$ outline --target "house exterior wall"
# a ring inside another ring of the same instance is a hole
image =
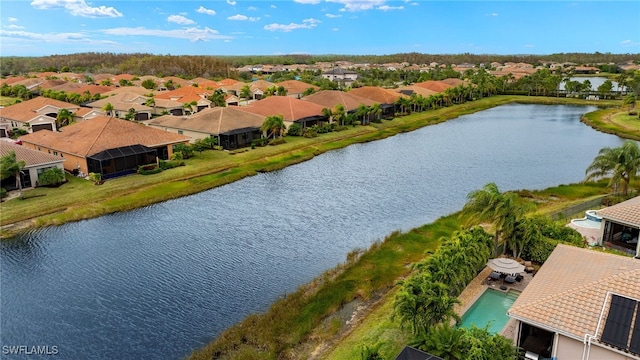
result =
[[[39,165],[28,168],[28,170],[30,177],[32,185],[36,185],[37,184],[38,176],[38,170],[41,169],[48,169],[54,167],[60,168],[60,169],[64,170],[64,167],[62,162],[54,164],[47,164]]]
[[[583,360],[584,345],[582,342],[559,334],[558,339],[556,356],[558,360]],[[624,360],[639,359],[636,357],[626,356],[597,345],[592,344],[590,350],[589,358],[584,360],[597,360],[601,359],[614,360]]]
[[[76,169],[85,174],[88,174],[88,168],[86,158],[80,157],[75,155],[62,152],[56,149],[53,149],[26,142],[23,141],[23,145],[27,148],[44,152],[49,153],[55,156],[60,156],[65,159],[62,165],[64,169],[70,172]],[[32,177],[32,179],[37,179],[37,175],[36,177]]]
[[[191,138],[189,142],[194,143],[197,139],[208,138],[212,134],[194,131],[179,129],[156,125],[148,124],[148,126],[154,128],[165,131],[169,132],[183,135],[187,136]]]

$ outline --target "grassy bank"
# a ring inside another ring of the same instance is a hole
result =
[[[57,189],[37,188],[25,192],[25,199],[14,199],[0,203],[0,238],[6,238],[30,228],[53,225],[90,218],[119,211],[124,211],[199,192],[232,182],[263,171],[273,171],[310,159],[323,152],[344,147],[351,144],[372,141],[441,122],[461,116],[512,102],[527,103],[564,104],[612,106],[620,102],[588,101],[575,99],[514,96],[495,96],[475,101],[401,117],[368,126],[357,126],[341,132],[324,134],[315,138],[287,137],[285,144],[272,147],[257,148],[237,154],[221,151],[205,151],[186,161],[187,166],[173,169],[152,176],[134,175],[106,181],[103,185],[95,186],[91,182],[71,177],[68,183]]]
[[[410,265],[433,253],[440,244],[441,238],[449,236],[464,225],[457,213],[441,218],[431,223],[404,233],[393,233],[382,242],[374,245],[360,256],[353,253],[345,264],[324,274],[308,285],[274,304],[263,314],[254,314],[227,330],[207,346],[191,355],[190,359],[209,359],[213,356],[224,359],[251,358],[264,358],[299,359],[306,358],[357,359],[362,345],[372,346],[381,341],[380,354],[387,358],[395,356],[407,340],[407,333],[400,328],[399,323],[390,318],[396,281],[410,273]],[[605,182],[595,183],[564,185],[540,191],[520,191],[521,196],[535,204],[539,213],[548,213],[609,192]],[[345,319],[349,321],[355,312],[357,325],[347,325]],[[366,307],[358,313],[357,306]]]
[[[599,131],[612,134],[615,134],[621,137],[640,141],[640,120],[637,115],[631,117],[626,110],[616,107],[618,108],[601,109],[585,115],[582,120],[586,124]]]

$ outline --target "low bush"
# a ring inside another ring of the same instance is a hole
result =
[[[305,128],[303,132],[303,137],[307,138],[311,138],[319,136],[318,135],[318,133],[314,128],[310,127],[309,128]]]
[[[143,165],[139,166],[137,173],[143,175],[149,175],[158,173],[162,171],[162,168],[161,168],[155,164],[146,164],[148,165]]]
[[[5,198],[7,195],[7,190],[3,188],[0,188],[0,198]]]
[[[251,146],[254,147],[258,146],[263,147],[267,145],[269,141],[269,139],[265,138],[261,138],[259,139],[255,139],[251,141]]]
[[[169,161],[161,160],[160,159],[159,164],[160,169],[165,170],[174,168],[179,166],[183,166],[185,165],[184,161],[180,160],[173,160]]]
[[[268,145],[272,146],[276,145],[283,144],[286,142],[284,138],[275,138],[277,139],[273,139],[269,140]]]
[[[38,177],[38,186],[56,187],[61,185],[62,183],[66,182],[65,174],[63,170],[57,167],[53,167],[48,169],[41,173]]]
[[[303,130],[301,125],[297,123],[293,123],[288,129],[287,131],[287,135],[292,136],[300,136],[303,134]]]

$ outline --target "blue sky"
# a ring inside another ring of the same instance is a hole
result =
[[[230,0],[212,1],[126,0],[1,0],[0,5],[0,56],[36,56],[85,52],[95,52],[209,55],[266,55],[299,53],[312,54],[368,54],[377,55],[410,52],[437,54],[548,54],[565,52],[640,53],[640,1],[485,1],[365,0],[306,0],[252,1]]]

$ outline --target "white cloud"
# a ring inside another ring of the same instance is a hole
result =
[[[34,0],[30,3],[34,8],[42,10],[62,8],[70,12],[74,16],[80,16],[93,18],[106,17],[116,18],[124,15],[113,7],[100,6],[96,7],[91,7],[83,0]]]
[[[302,29],[311,29],[317,26],[318,23],[322,22],[316,19],[310,18],[305,20],[300,24],[293,23],[287,24],[280,24],[276,23],[265,25],[263,29],[270,31],[274,31],[289,32],[293,30]]]
[[[231,40],[227,39],[223,41],[226,43],[228,43],[233,42]]]
[[[383,5],[376,8],[379,10],[385,11],[396,10],[403,10],[404,8],[403,6],[399,6],[395,7],[393,6]]]
[[[319,3],[322,1],[320,0],[294,0],[294,2],[302,4],[310,4],[314,5]]]
[[[349,12],[359,11],[370,10],[380,6],[384,5],[385,0],[326,0],[327,2],[331,2],[341,4],[345,6],[340,11],[351,11]]]
[[[532,48],[536,46],[532,44],[531,44],[525,44],[524,47],[527,48]]]
[[[342,16],[343,15],[337,15],[329,13],[325,14],[326,17],[331,18],[338,18]]]
[[[332,31],[339,31],[339,28],[332,28]]]
[[[235,15],[227,17],[228,20],[247,21],[247,20],[253,22],[260,20],[260,18],[258,17],[247,17],[246,15],[238,14],[236,15]]]
[[[226,0],[226,3],[232,6],[235,6],[237,2],[232,0]]]
[[[116,42],[103,40],[93,40],[89,38],[84,34],[80,33],[37,33],[22,31],[12,31],[0,30],[0,37],[12,39],[43,41],[49,43],[61,43],[78,42],[94,44],[110,45],[117,44]]]
[[[256,11],[259,9],[253,6],[250,6],[246,9],[249,11]]]
[[[200,6],[196,11],[196,12],[209,15],[216,15],[216,13],[214,10],[205,8],[202,6]]]
[[[108,35],[129,36],[150,36],[183,39],[189,40],[193,42],[199,41],[232,39],[232,37],[224,35],[220,35],[218,31],[207,27],[203,28],[196,27],[170,30],[149,29],[142,27],[130,28],[132,27],[121,27],[119,28],[115,28],[102,30],[102,32]]]
[[[498,13],[494,12],[493,13],[487,14],[485,15],[488,16],[493,16],[495,17],[499,15]]]
[[[24,29],[24,26],[22,26],[14,24],[8,24],[10,25],[6,25],[3,27],[10,29]]]
[[[190,25],[195,23],[194,21],[185,17],[181,15],[171,15],[167,17],[167,21],[175,23],[182,25]]]
[[[17,18],[13,17],[9,17],[8,20],[10,22],[17,22],[18,20]]]
[[[414,2],[409,5],[415,6],[419,6],[419,3],[418,2]]]
[[[276,5],[270,5],[271,8],[275,9],[276,7]]]

